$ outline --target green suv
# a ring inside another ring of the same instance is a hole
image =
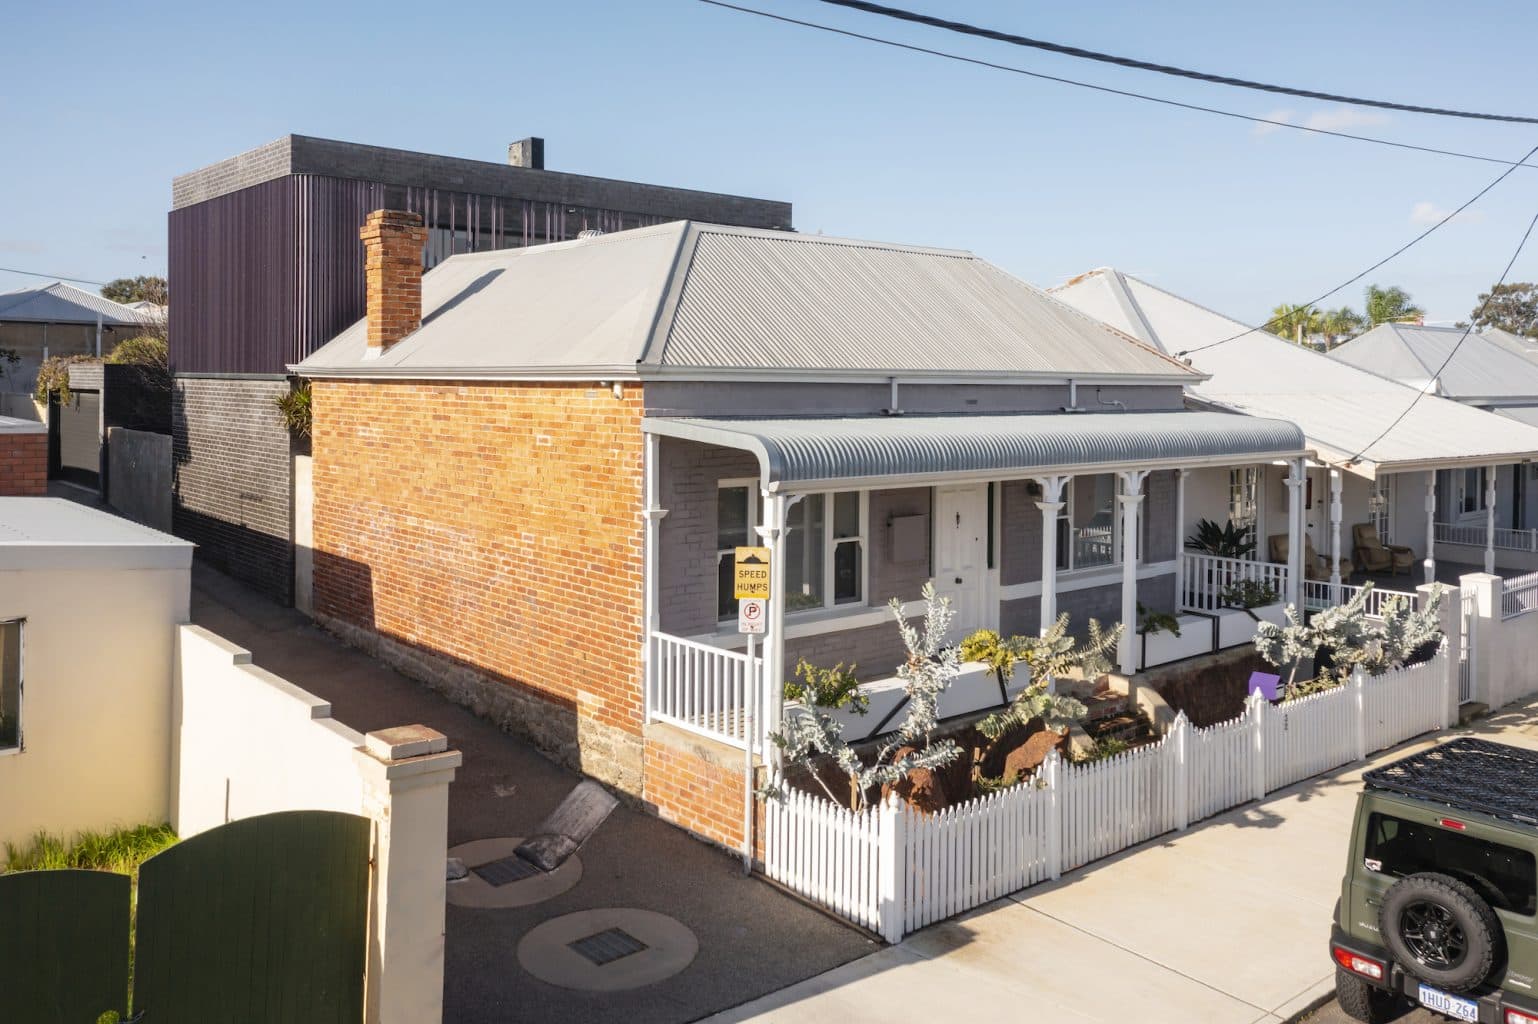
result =
[[[1538,780],[1538,753],[1486,740],[1459,738],[1366,773],[1357,808],[1348,863],[1331,937],[1339,1006],[1363,1022],[1388,1021],[1410,1000],[1453,1019],[1488,1024],[1538,1024]]]

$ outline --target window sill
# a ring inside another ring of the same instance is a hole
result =
[[[886,624],[893,622],[891,610],[885,606],[860,605],[830,609],[787,613],[785,619],[785,638],[788,640]],[[700,642],[729,649],[745,647],[747,637],[736,632],[733,623],[722,623],[715,633],[689,638]],[[903,604],[903,612],[906,617],[922,614],[925,608],[922,600]]]
[[[19,755],[23,752],[23,748],[19,746],[8,747],[0,748],[0,758]]]

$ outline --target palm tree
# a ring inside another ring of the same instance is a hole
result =
[[[1312,306],[1283,303],[1275,307],[1267,326],[1273,333],[1291,338],[1301,345],[1307,337],[1321,332],[1322,321],[1320,312]]]
[[[1353,335],[1365,325],[1364,318],[1348,306],[1342,306],[1337,309],[1325,311],[1321,316],[1320,325],[1320,333],[1325,337],[1325,347],[1327,351],[1335,346],[1341,338]]]
[[[1387,323],[1419,320],[1424,315],[1424,309],[1414,305],[1408,293],[1395,285],[1386,288],[1375,285],[1369,285],[1366,290],[1366,299],[1365,306],[1367,323],[1371,326]]]

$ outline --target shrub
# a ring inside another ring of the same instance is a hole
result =
[[[94,356],[78,354],[65,356],[51,356],[43,361],[39,369],[34,390],[34,398],[41,403],[47,403],[51,395],[56,395],[61,404],[68,404],[72,396],[69,385],[69,372],[71,366],[81,363],[94,363],[98,361]]]
[[[1257,542],[1252,525],[1237,525],[1230,521],[1221,526],[1212,520],[1202,519],[1198,521],[1196,533],[1186,539],[1186,546],[1201,552],[1227,558],[1244,558],[1255,550]]]
[[[307,380],[295,386],[292,390],[278,397],[273,400],[283,423],[293,434],[302,437],[310,436],[312,425],[312,403],[311,386]]]
[[[143,335],[128,338],[117,344],[107,356],[104,361],[111,364],[132,365],[147,367],[169,373],[169,362],[166,340],[149,336]]]
[[[1232,582],[1222,589],[1220,596],[1226,606],[1251,609],[1276,603],[1280,597],[1276,589],[1270,584],[1260,580],[1245,579]]]

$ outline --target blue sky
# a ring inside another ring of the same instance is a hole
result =
[[[692,0],[421,5],[375,1],[369,4],[140,4],[27,5],[9,14],[0,45],[0,265],[96,279],[163,270],[171,177],[292,132],[498,161],[515,137],[544,135],[550,168],[791,200],[799,230],[967,248],[1042,286],[1096,266],[1112,264],[1241,319],[1260,320],[1277,301],[1305,301],[1375,261],[1491,181],[1501,167],[1253,126],[897,51],[721,10]],[[1359,2],[1274,5],[1203,3],[1065,5],[966,0],[907,0],[909,6],[1031,35],[1225,74],[1439,106],[1538,115],[1530,68],[1538,6],[1504,3]],[[805,0],[746,0],[750,6],[1038,70],[1193,102],[1512,159],[1538,143],[1538,126],[1494,125],[1304,102],[1191,83],[925,30]],[[1496,278],[1538,203],[1538,170],[1520,170],[1470,212],[1371,278],[1404,286],[1439,320],[1466,316],[1477,293]],[[1538,280],[1538,242],[1515,267],[1513,280]],[[1328,302],[1360,305],[1360,284]],[[34,280],[0,272],[0,290]]]

